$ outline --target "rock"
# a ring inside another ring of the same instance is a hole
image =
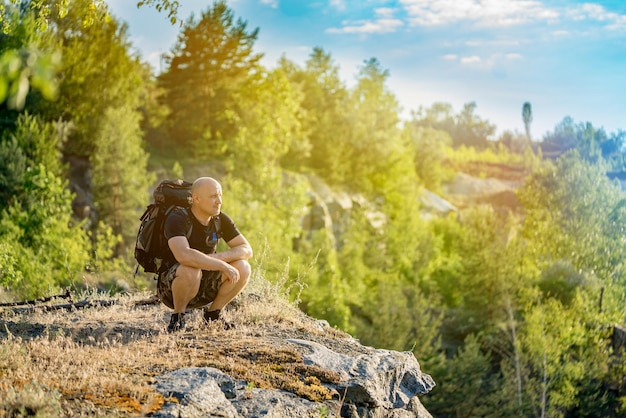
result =
[[[519,187],[520,181],[508,181],[491,178],[483,179],[478,178],[462,173],[457,173],[456,177],[448,184],[446,185],[447,193],[451,195],[455,195],[476,198],[484,197],[505,191],[515,190]]]
[[[372,349],[367,353],[353,357],[337,353],[315,342],[300,340],[286,340],[309,348],[309,354],[304,355],[305,362],[337,372],[342,377],[342,381],[335,389],[341,394],[345,394],[346,401],[359,409],[380,410],[388,411],[396,409],[405,409],[415,396],[428,393],[435,385],[431,376],[422,373],[419,364],[411,352],[401,352],[378,349]]]
[[[426,189],[422,189],[419,199],[422,205],[423,212],[426,213],[435,215],[440,216],[446,215],[451,212],[458,212],[458,208],[446,200],[432,192]]]
[[[157,378],[156,388],[167,400],[175,397],[176,401],[168,401],[155,416],[160,418],[179,417],[259,417],[296,418],[313,416],[367,418],[388,418],[431,417],[417,397],[428,392],[436,385],[431,377],[421,372],[419,364],[412,353],[377,349],[361,346],[360,354],[350,355],[338,353],[318,343],[299,339],[287,339],[291,343],[297,345],[303,356],[304,362],[339,373],[340,383],[327,385],[336,393],[334,399],[321,402],[314,402],[283,390],[249,387],[245,381],[235,379],[214,368],[188,368],[173,371]]]
[[[235,383],[233,379],[216,369],[208,368],[188,368],[173,371],[157,379],[156,389],[166,398],[176,398],[178,402],[167,402],[162,409],[153,415],[160,418],[173,417],[217,417],[232,418],[241,416],[227,398],[227,394],[234,396]]]
[[[248,387],[245,381],[238,381],[214,368],[188,368],[173,371],[157,378],[156,389],[167,398],[175,397],[178,402],[167,402],[162,409],[152,416],[160,418],[197,417],[222,417],[226,418],[253,417],[282,418],[296,418],[314,416],[322,416],[324,411],[328,411],[329,407],[325,404],[312,402],[282,390],[272,390]],[[336,401],[334,406],[337,410],[340,406]]]
[[[313,175],[307,176],[310,186],[309,195],[310,199],[309,208],[301,221],[302,226],[304,231],[310,232],[321,230],[326,230],[330,238],[334,240],[331,245],[335,246],[340,239],[349,221],[351,212],[358,208],[363,214],[371,226],[377,230],[381,229],[387,221],[386,216],[383,212],[377,210],[375,205],[360,194],[341,191],[334,191],[320,179]]]

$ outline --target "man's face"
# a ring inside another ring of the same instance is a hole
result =
[[[220,214],[222,201],[222,192],[221,187],[218,183],[208,182],[199,190],[197,197],[197,202],[200,210],[209,216],[216,216]]]

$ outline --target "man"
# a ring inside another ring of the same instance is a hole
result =
[[[191,189],[192,200],[191,209],[177,208],[171,212],[165,220],[164,231],[170,252],[163,260],[163,267],[158,278],[158,295],[163,303],[174,310],[168,328],[168,332],[175,332],[185,327],[184,315],[187,309],[204,307],[204,318],[208,322],[220,319],[227,330],[231,326],[220,318],[220,311],[241,292],[247,283],[252,271],[247,260],[254,255],[250,244],[237,228],[231,218],[221,212],[222,198],[222,187],[215,179],[208,177],[201,177],[194,182]],[[220,235],[230,248],[226,251],[215,252]]]

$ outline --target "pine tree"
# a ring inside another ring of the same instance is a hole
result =
[[[236,135],[236,127],[229,116],[238,109],[237,94],[243,82],[255,72],[262,55],[253,53],[252,48],[258,34],[258,28],[248,32],[247,23],[240,19],[235,20],[234,13],[227,6],[225,1],[216,1],[207,11],[203,12],[199,21],[192,16],[185,24],[177,42],[170,55],[166,57],[167,71],[159,77],[160,84],[165,90],[163,101],[171,111],[168,120],[168,124],[172,142],[192,148],[201,155],[216,155]]]

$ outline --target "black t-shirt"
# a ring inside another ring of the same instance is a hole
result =
[[[188,238],[189,246],[206,254],[215,253],[219,239],[221,238],[228,242],[240,234],[240,232],[230,217],[223,212],[218,215],[220,227],[218,231],[215,225],[215,215],[211,220],[207,226],[202,225],[192,213],[190,209],[186,209],[181,207],[175,207],[165,220],[164,229],[164,233],[167,240],[177,236],[183,236],[187,237],[191,228],[191,234]],[[167,254],[164,258],[162,266],[168,268],[177,262],[168,246]]]

